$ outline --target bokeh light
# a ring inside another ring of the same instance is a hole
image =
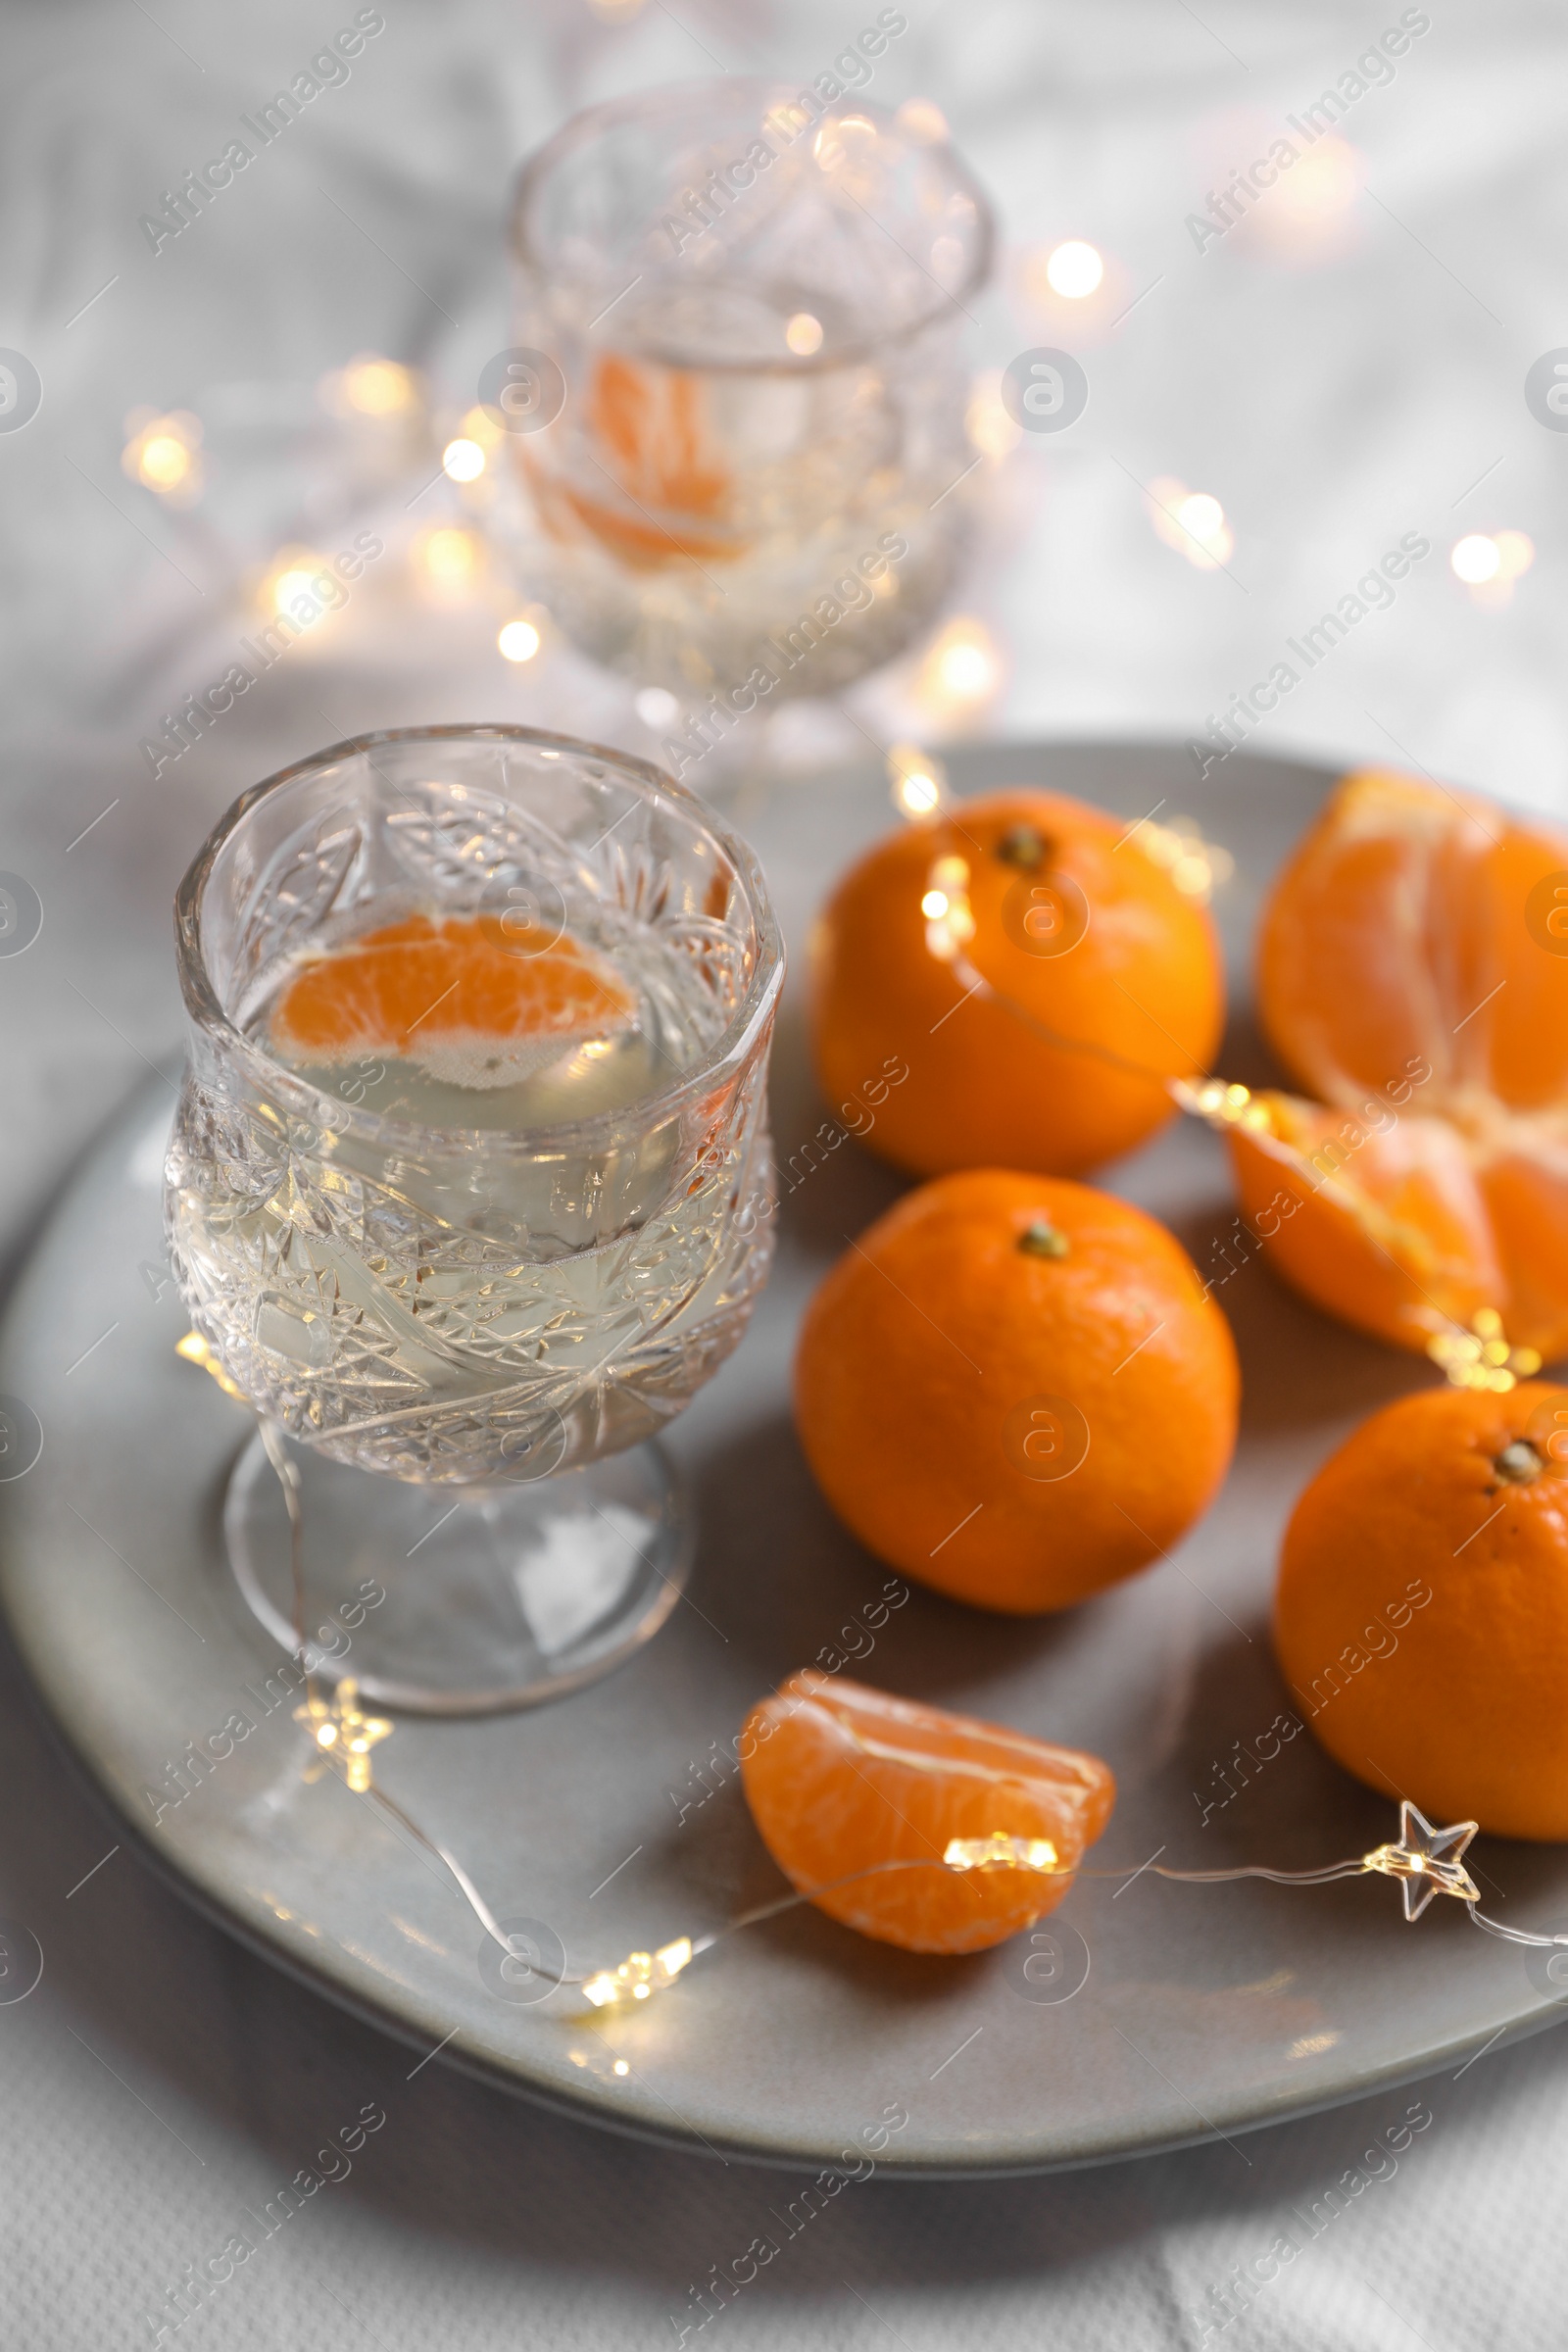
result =
[[[1457,577],[1468,584],[1479,584],[1495,578],[1501,567],[1500,552],[1494,539],[1487,535],[1473,534],[1461,538],[1451,550],[1450,564]]]
[[[946,140],[950,135],[948,122],[942,110],[931,100],[920,97],[910,97],[897,109],[895,120],[898,126],[907,137],[920,144],[935,144]]]
[[[634,698],[634,708],[641,722],[656,734],[665,732],[678,721],[681,709],[678,699],[666,689],[655,685],[639,689]]]
[[[896,808],[909,821],[921,822],[939,813],[946,797],[947,779],[943,761],[912,743],[898,743],[889,748],[886,760],[892,801]]]
[[[497,642],[500,653],[509,662],[521,663],[531,660],[538,653],[542,640],[540,628],[532,619],[519,617],[506,622],[499,632]]]
[[[785,341],[790,351],[797,356],[808,357],[814,355],[821,347],[823,340],[823,328],[819,319],[808,312],[800,312],[790,318],[785,328]]]
[[[411,368],[374,354],[360,354],[347,365],[336,379],[344,406],[363,416],[380,418],[404,414],[419,405],[418,382]]]
[[[202,487],[201,421],[190,412],[162,413],[138,409],[125,419],[126,440],[122,453],[122,467],[132,478],[172,505],[189,505]]]
[[[1097,291],[1105,276],[1103,259],[1096,247],[1082,240],[1068,240],[1054,248],[1046,262],[1046,279],[1052,290],[1063,299],[1082,300]]]
[[[965,415],[965,431],[971,447],[987,458],[999,460],[1009,453],[1022,437],[1021,427],[1007,409],[1002,397],[1002,370],[986,370],[975,377]]]
[[[327,569],[326,559],[310,546],[291,544],[280,550],[262,576],[257,602],[268,620],[284,617],[304,625],[304,614],[295,609],[302,598],[317,609],[318,617],[330,604],[330,598],[323,598],[317,583]]]
[[[465,484],[475,479],[483,472],[486,463],[486,453],[474,440],[460,436],[448,443],[442,455],[442,468],[449,478]]]
[[[1148,512],[1156,535],[1200,569],[1213,569],[1223,564],[1234,551],[1234,537],[1219,500],[1208,493],[1192,491],[1174,477],[1159,477],[1150,485]]]
[[[1504,606],[1512,601],[1515,583],[1534,564],[1536,549],[1528,534],[1512,529],[1502,529],[1493,534],[1473,533],[1460,538],[1450,551],[1449,564],[1456,577],[1469,588],[1473,602],[1486,607]]]
[[[429,588],[445,600],[458,600],[474,588],[483,566],[483,544],[476,533],[460,527],[440,526],[421,533],[413,544],[412,555],[415,567]]]

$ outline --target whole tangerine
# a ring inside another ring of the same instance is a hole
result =
[[[747,1801],[763,1841],[785,1875],[823,1911],[865,1936],[911,1950],[956,1953],[986,1949],[1037,1921],[1063,1899],[1084,1850],[1102,1834],[1115,1801],[1115,1778],[1098,1757],[806,1668],[752,1710],[737,1744]],[[943,1867],[955,1840],[970,1849],[965,1868]],[[987,1862],[984,1849],[1000,1847],[1003,1859]]]
[[[839,882],[812,934],[809,980],[811,1035],[818,1077],[830,1105],[855,1102],[886,1068],[907,1068],[861,1133],[871,1150],[921,1176],[991,1164],[1073,1176],[1139,1146],[1173,1114],[1162,1076],[1191,1076],[1207,1068],[1224,1022],[1223,967],[1209,915],[1141,845],[1139,830],[1066,795],[1016,789],[973,799],[933,822],[906,826],[878,843]],[[1020,1009],[967,991],[956,971],[930,952],[923,905],[933,867],[961,859],[973,931],[963,950],[973,969]]]
[[[1275,1605],[1275,1644],[1282,1667],[1313,1735],[1346,1769],[1383,1793],[1411,1799],[1436,1823],[1474,1819],[1494,1834],[1549,1841],[1568,1839],[1568,1388],[1529,1381],[1504,1394],[1447,1389],[1407,1396],[1370,1416],[1325,1464],[1299,1497],[1285,1537]]]
[[[957,1598],[1023,1615],[1061,1608],[1139,1569],[1179,1541],[1216,1493],[1235,1446],[1240,1376],[1229,1327],[1174,1237],[1142,1209],[1082,1184],[1013,1172],[978,1170],[941,1178],[906,1196],[839,1259],[808,1304],[793,1381],[797,1425],[808,1459],[830,1504],[863,1544],[904,1573]]]

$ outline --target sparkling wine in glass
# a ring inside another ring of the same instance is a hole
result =
[[[992,263],[994,225],[982,189],[948,144],[853,96],[832,104],[790,85],[732,77],[641,92],[581,113],[523,167],[513,216],[515,347],[486,392],[511,441],[533,519],[518,552],[523,578],[583,651],[726,727],[767,698],[831,694],[893,656],[937,613],[970,535],[973,452],[964,433],[969,384],[957,343]]]
[[[783,948],[752,855],[663,772],[628,757],[522,727],[410,729],[359,738],[293,766],[240,797],[197,855],[176,898],[176,939],[191,1053],[167,1168],[166,1210],[172,1264],[196,1327],[256,1411],[279,1428],[300,1486],[312,1604],[374,1592],[345,1650],[322,1660],[380,1702],[449,1714],[526,1704],[595,1679],[654,1633],[676,1599],[691,1557],[690,1512],[656,1435],[735,1348],[767,1268],[773,1193],[763,1083]],[[296,1643],[284,1499],[259,1437],[238,1458],[224,1503],[227,1551],[246,1601],[281,1642]]]

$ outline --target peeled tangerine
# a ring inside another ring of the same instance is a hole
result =
[[[1224,1021],[1223,966],[1208,913],[1145,848],[1140,830],[1065,795],[1014,789],[966,801],[948,817],[908,826],[881,841],[840,881],[811,937],[810,1016],[816,1070],[828,1102],[874,1151],[918,1175],[996,1165],[1073,1176],[1137,1147],[1174,1114],[1164,1076],[1192,1077],[1208,1069]],[[960,873],[972,932],[963,948],[971,967],[1018,1009],[989,998],[929,950],[924,904],[936,867]],[[860,1095],[894,1065],[907,1073],[880,1096],[874,1120],[859,1124]]]
[[[1072,1182],[988,1169],[941,1178],[904,1197],[831,1269],[807,1309],[795,1366],[795,1416],[806,1456],[831,1505],[866,1546],[907,1576],[989,1609],[1025,1614],[1067,1607],[1175,1545],[1224,1479],[1236,1437],[1240,1374],[1228,1325],[1173,1235],[1145,1212],[1107,1194]]]
[[[1441,1389],[1407,1396],[1371,1416],[1328,1461],[1300,1496],[1285,1537],[1275,1609],[1275,1645],[1298,1703],[1318,1740],[1350,1773],[1391,1796],[1408,1797],[1438,1825],[1472,1819],[1496,1835],[1551,1841],[1568,1840],[1568,1388],[1528,1381],[1503,1394]]]
[[[867,1936],[910,1950],[957,1954],[989,1948],[1032,1924],[1062,1900],[1085,1849],[1101,1835],[1111,1813],[1116,1788],[1110,1769],[1091,1755],[806,1668],[751,1711],[739,1742],[745,1792],[760,1834],[783,1873],[803,1893],[868,1870],[853,1884],[810,1895],[817,1908]],[[1009,1859],[943,1867],[953,1840],[990,1848]],[[886,1862],[928,1862],[931,1867],[874,1871]]]
[[[1435,1333],[1491,1309],[1511,1344],[1549,1360],[1568,1353],[1568,833],[1511,816],[1494,803],[1400,775],[1372,770],[1344,780],[1273,887],[1257,941],[1257,1000],[1272,1049],[1310,1097],[1261,1094],[1231,1139],[1243,1206],[1282,1275],[1318,1306],[1385,1340],[1421,1351]]]

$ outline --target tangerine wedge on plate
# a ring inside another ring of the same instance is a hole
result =
[[[1568,1388],[1528,1381],[1503,1394],[1440,1389],[1406,1396],[1369,1417],[1319,1471],[1298,1500],[1284,1542],[1275,1607],[1275,1646],[1298,1704],[1321,1744],[1351,1774],[1388,1794],[1410,1798],[1437,1823],[1472,1819],[1500,1836],[1553,1841],[1568,1839]]]
[[[628,1028],[636,1019],[636,1000],[611,965],[566,933],[558,937],[506,916],[451,916],[437,920],[420,912],[371,932],[304,964],[273,1007],[268,1035],[274,1050],[291,1062],[333,1065],[368,1055],[416,1060],[435,1075],[467,1085],[496,1086],[567,1050],[575,1041]]]
[[[1257,949],[1257,1005],[1273,1051],[1311,1100],[1267,1092],[1254,1098],[1256,1125],[1234,1128],[1231,1143],[1244,1208],[1283,1276],[1316,1304],[1382,1339],[1419,1350],[1447,1323],[1469,1324],[1479,1308],[1498,1313],[1509,1342],[1548,1359],[1568,1353],[1568,835],[1487,801],[1402,775],[1370,770],[1345,779],[1277,880],[1263,914]]]
[[[909,1950],[957,1954],[990,1948],[1053,1910],[1072,1885],[1072,1873],[1110,1817],[1116,1790],[1111,1770],[1092,1755],[806,1668],[753,1709],[738,1742],[746,1796],[759,1832],[785,1876],[820,1909],[863,1935]],[[954,1841],[1013,1852],[1012,1864],[978,1861],[958,1870],[942,1864]],[[884,1863],[929,1863],[930,1867],[875,1870]]]
[[[1208,1069],[1224,1020],[1223,968],[1208,912],[1141,847],[1137,828],[1067,796],[1013,788],[963,802],[937,821],[908,825],[876,844],[841,881],[819,918],[810,943],[810,1015],[816,1069],[827,1101],[874,1152],[920,1175],[993,1165],[1073,1176],[1138,1146],[1174,1114],[1163,1075],[1189,1077]],[[923,903],[932,871],[944,859],[962,863],[974,928],[965,952],[976,972],[1019,1009],[976,994],[929,951]],[[860,1126],[859,1095],[901,1064],[907,1074],[883,1091],[874,1120]],[[1041,1027],[1078,1045],[1054,1043]]]

